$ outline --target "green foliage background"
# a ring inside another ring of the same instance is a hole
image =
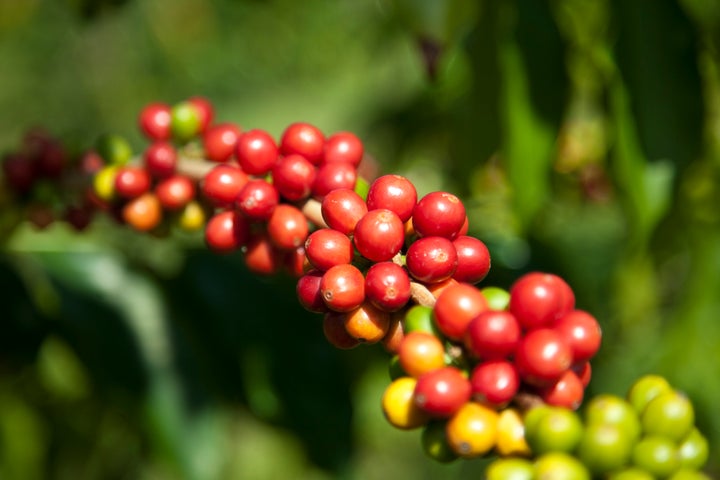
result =
[[[218,118],[279,135],[291,121],[310,121],[328,133],[347,129],[360,135],[382,171],[410,176],[422,194],[442,188],[461,195],[468,206],[472,233],[488,243],[494,267],[483,285],[509,286],[522,272],[539,269],[560,274],[575,288],[579,307],[597,315],[605,334],[589,393],[624,393],[635,377],[650,372],[662,374],[693,398],[701,428],[714,446],[708,473],[720,476],[720,316],[720,4],[712,0],[448,0],[314,0],[234,1],[0,0],[0,151],[14,150],[27,127],[42,125],[80,152],[106,131],[126,135],[140,152],[144,145],[135,126],[137,112],[149,101],[175,102],[200,93],[215,102]],[[0,478],[134,478],[146,479],[281,478],[479,478],[483,460],[440,466],[422,456],[417,433],[395,431],[383,420],[378,401],[387,382],[386,355],[379,347],[337,352],[323,340],[318,317],[303,311],[295,301],[293,280],[256,278],[234,257],[207,254],[199,237],[176,234],[169,239],[147,238],[100,220],[86,234],[74,234],[60,224],[40,233],[23,224],[4,233],[0,270]],[[14,225],[15,211],[5,203],[0,224]]]

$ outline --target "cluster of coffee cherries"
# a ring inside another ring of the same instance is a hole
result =
[[[536,457],[534,461],[519,456],[497,459],[487,469],[487,480],[513,479],[528,480],[539,478],[631,480],[669,479],[674,480],[709,480],[700,470],[707,462],[709,454],[708,441],[696,427],[692,403],[683,393],[675,389],[662,376],[646,375],[635,381],[625,398],[610,394],[599,394],[587,402],[581,414],[569,409],[544,405],[531,408],[524,416],[525,438]]]
[[[0,191],[4,197],[3,201],[12,202],[13,206],[5,211],[21,211],[18,220],[26,220],[37,229],[43,229],[58,221],[63,221],[78,231],[84,230],[90,223],[94,210],[94,204],[82,193],[82,189],[77,188],[77,184],[86,180],[94,171],[96,167],[91,159],[83,157],[79,159],[74,158],[61,141],[42,128],[32,128],[24,133],[20,146],[16,150],[4,153],[2,160],[2,187]]]

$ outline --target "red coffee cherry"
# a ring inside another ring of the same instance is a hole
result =
[[[68,223],[74,230],[79,232],[85,230],[90,224],[95,211],[91,204],[87,203],[80,205],[71,205],[66,208],[63,217],[64,221]]]
[[[316,170],[315,166],[302,156],[295,154],[283,157],[277,161],[272,169],[272,180],[273,184],[283,198],[293,202],[302,200],[308,198],[311,193],[313,183],[316,177]]]
[[[466,218],[465,207],[458,197],[450,193],[444,192],[432,192],[420,199],[413,211],[412,224],[416,233],[420,236],[439,236],[451,239],[455,238],[463,226]]]
[[[349,132],[338,132],[329,136],[325,142],[323,160],[326,163],[348,163],[356,167],[359,165],[363,157],[364,151],[363,143],[357,136]]]
[[[460,370],[454,367],[444,367],[424,374],[419,377],[414,392],[414,401],[417,406],[431,415],[437,417],[446,418],[451,416],[470,400],[472,391],[470,383]]]
[[[484,279],[490,270],[491,262],[491,257],[487,247],[480,239],[464,235],[454,238],[453,243],[457,252],[458,262],[457,267],[452,277],[461,282],[476,284]]]
[[[366,203],[357,193],[350,189],[338,189],[330,192],[323,198],[321,206],[321,215],[328,226],[346,235],[350,235],[353,233],[357,223],[368,211]]]
[[[550,385],[557,381],[565,371],[569,369],[572,363],[572,352],[570,347],[561,335],[553,329],[547,328],[539,328],[530,331],[521,339],[515,354],[515,362],[522,379],[529,384],[542,387]]]
[[[164,209],[171,210],[178,210],[184,207],[195,198],[196,192],[195,182],[188,177],[183,175],[174,175],[165,179],[159,181],[155,187],[155,193]]]
[[[235,151],[238,138],[241,133],[241,129],[236,125],[232,123],[220,123],[207,128],[202,137],[206,156],[209,160],[217,162],[225,162],[229,160]]]
[[[438,283],[452,277],[457,267],[458,260],[456,251],[452,241],[446,238],[434,236],[430,236],[421,238],[412,243],[409,247],[406,254],[406,265],[410,274],[416,279],[425,283]]]
[[[576,374],[585,388],[589,385],[592,375],[592,370],[590,362],[586,361],[578,364],[573,365],[571,368]]]
[[[205,242],[209,249],[216,253],[228,253],[236,250],[243,246],[247,241],[249,237],[249,224],[241,215],[233,211],[224,211],[215,215],[208,220],[205,229]]]
[[[128,199],[135,198],[149,191],[151,184],[150,176],[144,168],[128,165],[119,168],[114,178],[114,184],[115,192],[120,196]]]
[[[385,209],[371,210],[359,220],[355,227],[353,239],[355,246],[363,257],[376,262],[391,260],[401,249],[404,243],[404,228],[400,219],[394,212]]]
[[[405,306],[409,300],[411,295],[411,288],[409,276],[405,270],[400,266],[392,262],[379,262],[371,266],[366,273],[365,278],[365,292],[369,301],[379,308],[390,312],[398,310]]]
[[[594,356],[600,348],[602,335],[600,326],[595,318],[587,312],[580,310],[574,310],[559,318],[552,326],[566,341],[569,344],[573,354],[573,363],[581,363],[588,360]]]
[[[36,169],[34,164],[30,158],[18,153],[9,153],[3,156],[2,165],[5,181],[10,188],[19,193],[24,193],[30,190],[34,184],[36,179]]]
[[[267,225],[267,230],[271,240],[275,246],[283,250],[293,250],[305,243],[309,233],[309,228],[307,220],[301,211],[297,208],[288,204],[278,204],[269,218]]]
[[[472,388],[472,397],[475,401],[492,406],[497,408],[506,406],[514,397],[518,391],[520,386],[520,377],[514,364],[506,360],[490,360],[477,364],[473,369],[470,377],[470,381]]]
[[[315,165],[319,164],[323,157],[325,140],[323,133],[316,127],[307,123],[300,122],[289,125],[283,133],[280,140],[280,150],[283,155],[299,154]]]
[[[123,206],[121,213],[123,221],[135,230],[146,232],[151,230],[160,224],[162,217],[162,208],[156,196],[152,192],[147,192],[131,200]]]
[[[280,201],[279,195],[275,187],[268,182],[262,179],[252,179],[247,182],[240,191],[235,200],[236,209],[249,219],[255,221],[267,221]]]
[[[364,278],[362,272],[356,267],[351,264],[335,265],[327,270],[324,274],[321,280],[320,289],[323,300],[328,308],[334,311],[344,312],[348,312],[357,308],[365,301],[364,284]]]
[[[398,352],[400,344],[405,337],[404,327],[401,316],[394,314],[390,314],[390,323],[386,334],[381,341],[382,345],[386,352],[390,353],[392,355],[396,355]]]
[[[571,310],[570,304],[574,304],[574,296],[568,285],[557,275],[534,272],[522,276],[511,286],[509,309],[525,329],[529,329],[548,326],[555,322],[558,318]]]
[[[312,186],[312,194],[316,199],[321,199],[333,190],[341,189],[354,189],[357,179],[357,171],[355,166],[349,163],[341,162],[334,162],[321,165],[317,170],[316,176]]]
[[[550,405],[563,407],[568,409],[577,410],[582,403],[584,395],[584,386],[582,381],[575,372],[567,369],[555,383],[541,390],[540,395],[544,402]]]
[[[225,164],[221,164],[216,166],[205,175],[202,184],[202,191],[205,197],[214,205],[218,207],[228,207],[233,205],[238,195],[242,189],[249,180],[248,176],[240,168]]]
[[[67,164],[67,154],[61,144],[53,139],[50,139],[44,143],[44,147],[36,157],[36,166],[38,175],[46,178],[57,179],[64,171]]]
[[[305,250],[308,261],[317,269],[325,271],[335,265],[351,263],[353,258],[354,252],[351,240],[345,235],[335,230],[327,228],[328,229],[318,229],[309,235],[305,243]]]
[[[320,288],[321,280],[324,272],[319,270],[310,270],[298,279],[296,286],[296,293],[299,301],[302,307],[311,312],[318,313],[323,313],[329,310],[323,300]]]
[[[199,96],[193,96],[186,101],[193,106],[197,112],[199,123],[199,133],[205,132],[214,118],[214,109],[212,103],[206,98]]]
[[[335,312],[331,311],[326,313],[323,317],[323,332],[327,340],[336,348],[345,350],[357,347],[361,342],[356,338],[351,336],[346,330],[344,320],[347,313]]]
[[[140,129],[148,139],[156,141],[165,141],[170,139],[171,135],[171,131],[170,127],[171,121],[171,107],[163,103],[155,102],[147,105],[141,110],[138,121]]]
[[[254,129],[243,133],[238,137],[236,147],[236,154],[240,167],[247,173],[251,175],[264,175],[269,173],[278,158],[278,148],[274,140],[270,134],[263,130],[258,129]]]
[[[304,246],[301,245],[291,250],[287,250],[283,252],[282,262],[284,270],[290,277],[298,279],[304,275],[310,268],[310,266],[305,254]]]
[[[281,265],[282,258],[280,252],[275,248],[265,232],[252,234],[246,243],[243,257],[248,270],[256,274],[263,275],[271,275],[277,273]]]
[[[470,321],[464,335],[464,343],[468,350],[476,357],[487,360],[508,358],[515,352],[521,337],[521,328],[514,316],[509,311],[501,311],[487,310],[482,312]]]
[[[445,336],[452,340],[460,341],[463,337],[468,326],[473,319],[483,312],[489,309],[487,300],[480,290],[472,285],[463,283],[458,283],[445,288],[437,299],[433,311],[436,325]]]
[[[167,178],[175,173],[177,166],[177,153],[172,144],[164,141],[157,141],[146,148],[143,157],[145,167],[153,178]]]
[[[399,175],[384,175],[374,180],[370,186],[367,195],[367,205],[369,210],[382,208],[391,210],[397,214],[403,223],[407,222],[411,217],[417,202],[417,193],[413,184],[406,178]]]

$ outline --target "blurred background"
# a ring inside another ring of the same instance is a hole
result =
[[[604,392],[622,395],[638,375],[658,372],[693,398],[699,426],[713,447],[708,473],[720,477],[720,251],[720,3],[713,0],[447,0],[244,0],[63,0],[0,0],[0,152],[15,150],[27,129],[41,125],[79,153],[105,132],[124,134],[140,152],[144,145],[136,125],[139,110],[150,101],[174,103],[196,94],[213,100],[218,118],[278,134],[292,121],[312,122],[328,134],[346,129],[359,135],[383,172],[407,175],[422,194],[441,188],[460,195],[468,205],[471,233],[488,243],[494,266],[482,285],[508,287],[523,271],[542,270],[562,275],[575,290],[578,306],[595,314],[604,328],[604,344],[594,363],[589,395]],[[176,479],[481,478],[483,460],[441,465],[423,457],[417,432],[396,432],[382,417],[379,399],[388,382],[387,355],[379,346],[336,351],[323,338],[319,316],[304,312],[294,298],[294,280],[251,276],[237,257],[207,254],[199,236],[175,234],[164,240],[133,233],[101,218],[80,235],[59,224],[41,232],[14,222],[15,212],[3,206],[0,262],[0,473],[2,479]]]

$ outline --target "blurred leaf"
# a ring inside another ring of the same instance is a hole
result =
[[[7,385],[1,385],[0,390],[0,451],[0,474],[1,478],[36,480],[44,478],[43,466],[47,456],[47,433],[44,424],[39,412],[31,406],[26,404],[21,397],[15,396],[11,389],[9,390]]]
[[[69,346],[60,338],[52,336],[45,339],[40,349],[37,361],[38,373],[44,387],[52,394],[69,401],[82,399],[90,393],[90,386],[84,367]]]

